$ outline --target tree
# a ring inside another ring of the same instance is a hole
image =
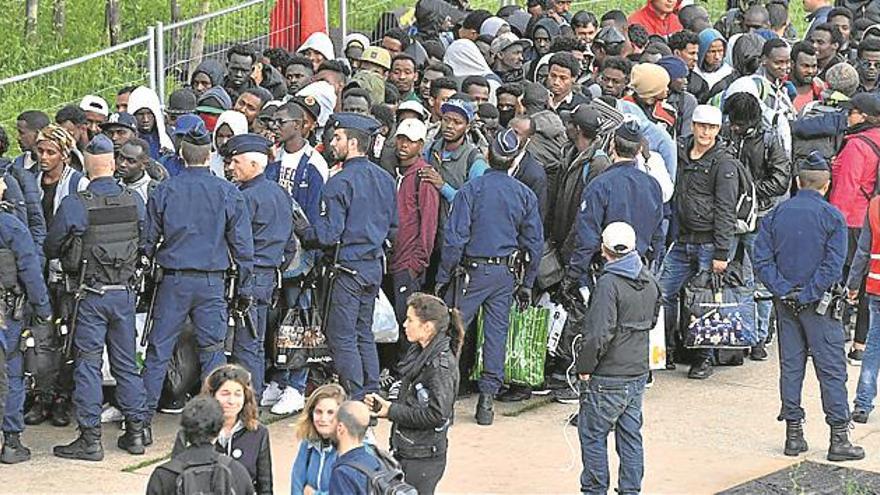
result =
[[[65,28],[66,14],[66,0],[53,0],[53,25],[56,36],[63,36]]]
[[[25,36],[28,37],[35,36],[37,28],[38,0],[26,0],[25,5],[26,16],[25,23]]]
[[[187,76],[187,81],[192,73],[201,61],[204,50],[206,30],[206,21],[202,21],[195,24],[190,47],[190,57],[191,61]],[[200,9],[200,15],[210,13],[210,0],[201,0]]]
[[[115,45],[120,42],[121,25],[119,9],[119,0],[107,0],[106,5],[106,20],[109,32],[110,44]]]

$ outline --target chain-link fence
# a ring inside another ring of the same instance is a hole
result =
[[[39,109],[53,117],[55,112],[69,104],[78,103],[84,95],[93,94],[101,96],[112,106],[116,92],[124,86],[137,85],[156,87],[155,54],[155,28],[151,27],[146,35],[103,50],[44,68],[0,80],[0,125],[9,132],[15,127],[15,118],[21,112],[28,109]],[[95,86],[94,81],[100,81],[99,85]]]

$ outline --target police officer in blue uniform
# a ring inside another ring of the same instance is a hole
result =
[[[87,190],[63,199],[50,226],[45,245],[46,254],[51,259],[61,259],[65,275],[84,284],[74,289],[80,301],[75,323],[73,341],[76,352],[74,372],[75,387],[73,397],[80,434],[72,443],[54,447],[53,453],[60,458],[100,461],[104,455],[101,439],[102,383],[102,359],[105,343],[108,350],[111,372],[117,382],[116,397],[125,418],[125,432],[117,441],[118,447],[136,455],[144,455],[145,390],[135,359],[136,346],[135,306],[136,298],[136,268],[142,243],[145,206],[139,194],[118,184],[113,177],[116,169],[113,143],[105,134],[97,134],[85,148],[85,168],[91,180]]]
[[[158,185],[147,203],[145,254],[161,267],[163,275],[156,294],[153,328],[148,338],[148,348],[143,375],[146,392],[147,419],[145,433],[148,444],[151,436],[150,423],[159,399],[168,364],[186,318],[190,316],[195,328],[202,379],[215,368],[226,363],[223,346],[227,330],[227,304],[224,297],[224,278],[231,261],[237,266],[241,281],[249,279],[253,264],[253,241],[250,219],[244,197],[234,185],[213,175],[208,167],[211,148],[211,136],[198,126],[182,138],[181,154],[187,165],[179,175]],[[248,284],[242,284],[240,295],[250,296]]]
[[[351,113],[336,113],[332,139],[330,145],[334,160],[342,163],[342,170],[328,180],[322,192],[321,213],[309,227],[296,226],[297,234],[306,248],[317,246],[332,248],[338,244],[338,274],[333,283],[329,314],[324,324],[330,350],[342,384],[354,400],[362,400],[366,393],[379,392],[379,361],[371,329],[375,302],[382,281],[384,260],[383,246],[396,235],[397,223],[396,188],[394,178],[367,158],[373,136],[380,127],[379,122],[368,116]]]
[[[37,247],[40,251],[39,255],[42,263],[44,264],[42,249],[46,235],[47,227],[43,211],[41,199],[41,191],[36,179],[36,175],[24,169],[21,163],[17,160],[13,162],[0,160],[0,177],[6,177],[8,186],[18,188],[20,192],[16,195],[26,215],[26,224]],[[13,186],[9,181],[15,181]]]
[[[797,180],[799,190],[796,196],[781,203],[763,219],[756,239],[754,267],[756,274],[776,299],[779,330],[781,412],[778,420],[786,420],[786,439],[784,453],[792,457],[808,450],[803,434],[804,411],[801,405],[801,393],[808,351],[811,355],[822,392],[823,409],[831,431],[828,461],[860,460],[865,456],[863,448],[851,444],[849,439],[850,413],[847,399],[846,378],[845,338],[842,323],[832,317],[834,311],[828,305],[832,286],[840,281],[847,250],[847,228],[843,215],[823,198],[830,185],[830,174],[826,160],[816,151],[800,164]]]
[[[253,305],[251,310],[254,329],[237,327],[234,334],[233,359],[250,371],[256,397],[262,397],[265,370],[264,343],[269,306],[278,283],[279,269],[293,258],[296,253],[296,247],[293,237],[293,202],[290,196],[278,183],[268,180],[264,173],[268,160],[268,154],[272,143],[258,134],[243,134],[232,137],[225,145],[224,154],[230,157],[233,177],[244,197],[247,206],[253,234],[254,252],[254,266],[249,283],[252,287]],[[245,302],[242,306],[251,306]]]
[[[456,192],[449,219],[444,230],[444,242],[435,291],[440,295],[444,294],[452,276],[460,264],[466,268],[469,278],[464,297],[459,306],[465,325],[469,325],[482,306],[484,315],[483,373],[479,382],[480,393],[476,411],[477,424],[490,426],[494,419],[493,400],[503,384],[503,370],[510,312],[516,287],[516,299],[522,306],[531,303],[531,293],[542,254],[543,232],[536,196],[529,188],[507,173],[519,148],[518,138],[512,129],[499,131],[491,144],[490,169],[484,175],[469,180]],[[523,280],[517,282],[513,259],[527,254]],[[454,299],[454,295],[446,294],[447,298]],[[460,285],[453,290],[462,291]]]
[[[24,429],[24,412],[25,392],[22,354],[19,341],[22,333],[22,322],[14,309],[20,298],[24,296],[33,308],[40,325],[49,320],[52,313],[46,284],[42,277],[39,254],[26,225],[4,207],[0,207],[0,354],[4,359],[0,362],[0,366],[5,366],[5,382],[0,376],[0,392],[5,392],[5,398],[0,393],[0,416],[2,416],[3,446],[0,452],[0,463],[13,464],[30,460],[30,450],[21,444],[20,436]],[[0,179],[0,197],[4,187]]]

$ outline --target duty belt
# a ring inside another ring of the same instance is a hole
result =
[[[464,263],[468,265],[507,265],[509,260],[509,256],[502,256],[498,257],[464,257]]]
[[[181,275],[190,276],[213,275],[225,275],[225,272],[221,270],[219,271],[209,271],[189,269],[164,269],[164,275]]]

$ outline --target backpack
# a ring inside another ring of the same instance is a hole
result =
[[[417,490],[411,485],[405,482],[404,478],[404,474],[398,462],[386,452],[378,448],[374,450],[376,459],[379,460],[380,468],[374,471],[358,463],[344,463],[366,475],[368,480],[368,493],[371,495],[418,495]]]
[[[865,198],[870,199],[880,194],[880,146],[868,137],[863,135],[856,135],[852,137],[857,139],[869,146],[878,158],[877,177],[873,191],[870,195],[863,190],[862,193],[867,197]]]
[[[735,234],[741,234],[755,231],[757,221],[757,195],[753,177],[749,168],[738,159],[734,158],[733,161],[735,163],[737,171],[737,181],[738,189],[735,209],[736,213],[736,219]]]
[[[236,495],[232,482],[232,473],[230,467],[233,459],[224,455],[219,455],[214,462],[205,464],[197,464],[191,465],[177,459],[173,459],[161,467],[177,474],[175,494],[180,495]]]

